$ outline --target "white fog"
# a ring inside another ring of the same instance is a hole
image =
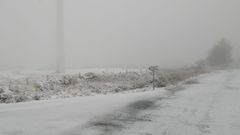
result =
[[[0,135],[240,135],[240,24],[240,0],[234,0],[0,0]]]
[[[151,65],[158,65],[162,67],[181,66],[194,63],[196,60],[203,59],[207,54],[209,49],[221,38],[227,38],[236,48],[240,43],[240,34],[239,29],[240,17],[239,10],[240,2],[235,0],[201,0],[185,0],[181,1],[177,0],[152,0],[148,1],[142,0],[123,0],[119,1],[105,0],[66,0],[64,3],[64,30],[66,67],[71,68],[102,67],[145,67]],[[54,68],[56,56],[56,42],[55,38],[56,34],[56,4],[54,0],[0,0],[0,55],[1,69],[12,68]]]

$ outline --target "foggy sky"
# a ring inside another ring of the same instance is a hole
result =
[[[65,0],[64,4],[65,30],[65,43],[66,67],[71,68],[94,67],[141,67],[151,65],[158,65],[162,67],[167,67],[180,66],[193,63],[197,60],[205,58],[209,49],[220,39],[224,37],[228,39],[236,49],[240,46],[240,0]],[[56,25],[56,9],[54,0],[0,0],[0,69],[13,68],[54,68],[56,58]]]

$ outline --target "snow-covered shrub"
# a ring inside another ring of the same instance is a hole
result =
[[[37,91],[44,91],[45,89],[46,88],[42,85],[44,84],[38,83],[33,83],[32,85],[35,89]]]
[[[32,100],[40,100],[41,98],[41,96],[39,95],[34,95],[32,98]]]
[[[186,88],[182,85],[172,85],[165,88],[165,89],[170,91],[171,92],[175,92],[180,91],[185,89]]]
[[[35,100],[55,98],[61,98],[92,95],[122,92],[131,91],[135,91],[135,89],[139,89],[148,87],[152,85],[152,76],[149,70],[138,72],[130,71],[132,72],[108,73],[98,73],[98,74],[90,72],[83,75],[79,74],[54,74],[42,76],[35,76],[19,79],[8,79],[4,81],[0,81],[0,102],[4,103],[17,102],[22,102],[30,100]],[[156,74],[155,79],[155,83],[156,87],[165,87],[171,85],[176,85],[178,82],[183,81],[199,74],[199,71],[193,68],[182,68],[184,69],[166,70],[159,70]]]
[[[84,74],[84,78],[87,80],[93,80],[97,79],[98,75],[92,72],[89,72]]]
[[[29,100],[30,100],[30,98],[24,95],[17,95],[19,96],[14,96],[15,103],[16,102],[25,102]]]
[[[196,78],[192,78],[188,79],[185,81],[184,80],[184,84],[197,84],[198,82]]]
[[[5,92],[3,88],[0,88],[0,94],[4,93]]]
[[[15,101],[13,96],[9,94],[0,94],[0,103],[14,103]]]
[[[170,84],[171,84],[171,77],[170,76],[162,75],[160,75],[162,74],[158,75],[155,81],[156,88],[157,87],[165,87]]]
[[[73,76],[64,76],[63,79],[62,83],[65,85],[76,85],[78,82],[78,78]]]
[[[139,79],[132,82],[132,86],[133,88],[131,89],[136,89],[148,87],[151,83],[151,81],[150,76],[145,74],[146,75],[140,76],[139,75]]]
[[[129,90],[131,88],[129,86],[125,85],[121,86],[118,86],[117,89],[118,92],[123,91]]]

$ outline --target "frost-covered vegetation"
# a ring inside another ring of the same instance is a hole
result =
[[[151,90],[150,86],[152,85],[152,76],[150,71],[146,70],[140,71],[129,71],[116,73],[106,72],[98,73],[90,72],[83,74],[52,74],[33,76],[26,76],[28,77],[14,79],[10,78],[1,78],[0,83],[0,103],[9,103],[22,102],[34,100],[38,100],[56,98],[63,98],[83,96],[87,96],[99,94],[117,93],[124,92],[135,92],[136,90],[143,91],[147,90]],[[164,87],[168,85],[173,85],[188,78],[192,77],[204,72],[204,71],[198,68],[181,68],[183,69],[167,70],[160,70],[156,73],[155,84],[156,87]]]

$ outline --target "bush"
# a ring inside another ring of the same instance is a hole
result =
[[[185,84],[189,84],[187,85],[192,84],[197,84],[198,83],[197,79],[191,78],[192,79],[188,79],[183,83]]]
[[[49,98],[54,97],[58,98],[61,97],[68,97],[84,95],[91,95],[95,93],[101,94],[112,93],[127,91],[149,87],[152,83],[153,78],[151,73],[147,70],[143,72],[131,72],[111,73],[107,73],[97,74],[90,72],[83,75],[84,79],[80,74],[70,75],[53,75],[46,78],[32,78],[30,83],[26,86],[26,79],[20,79],[11,81],[10,85],[9,90],[5,91],[8,87],[8,83],[3,83],[3,85],[0,85],[0,103],[24,102],[30,100],[37,100]],[[199,74],[194,68],[182,68],[184,69],[168,70],[160,70],[156,72],[155,81],[155,87],[165,87],[171,85],[176,85],[179,81],[183,81],[188,78],[192,77]],[[184,83],[196,83],[192,81],[194,80],[189,80]],[[9,94],[3,94],[7,92]]]
[[[14,103],[15,101],[12,95],[6,94],[1,94],[0,97],[0,103]]]
[[[2,88],[0,88],[0,94],[4,93],[4,89]]]
[[[92,72],[87,72],[89,73],[84,74],[84,78],[87,80],[96,80],[98,77],[98,75]]]
[[[67,86],[72,85],[76,85],[78,82],[78,78],[73,76],[64,76],[62,82],[62,84]]]
[[[15,102],[25,102],[29,100],[30,99],[26,96],[22,95],[18,96],[15,96],[14,98]]]
[[[174,93],[178,91],[184,90],[186,88],[182,85],[174,85],[166,87],[166,90],[170,90],[169,91]]]
[[[36,95],[31,98],[34,100],[40,100],[41,98],[41,96],[37,95]]]

